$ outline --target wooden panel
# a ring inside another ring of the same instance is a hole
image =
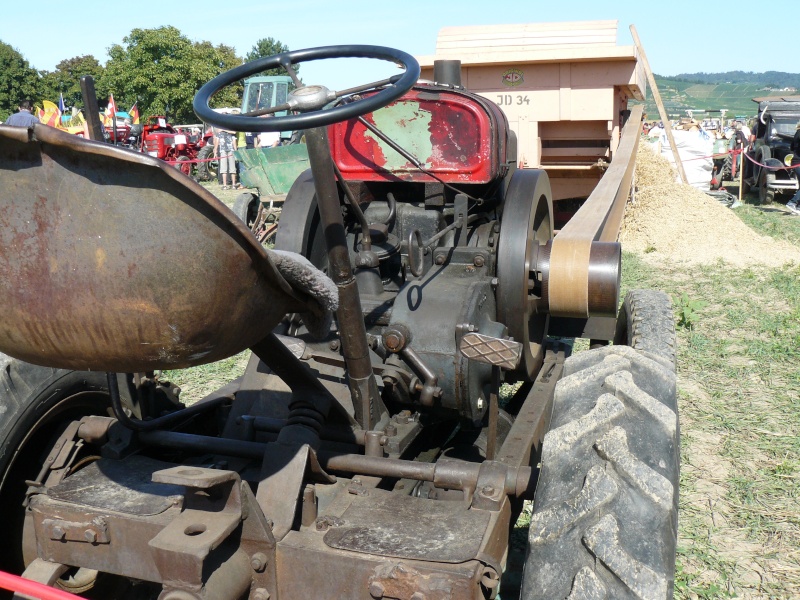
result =
[[[547,23],[536,23],[486,26],[448,27],[441,29],[437,39],[436,55],[463,52],[473,52],[484,49],[524,50],[533,46],[544,47],[569,47],[579,45],[602,45],[615,46],[617,39],[617,21],[585,21],[581,22]]]

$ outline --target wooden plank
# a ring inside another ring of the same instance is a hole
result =
[[[488,32],[512,32],[516,33],[523,32],[529,33],[555,31],[577,31],[610,30],[616,32],[618,27],[618,20],[597,20],[593,21],[553,22],[539,22],[516,24],[481,25],[471,26],[451,26],[440,29],[439,37],[457,35],[471,36]]]
[[[640,54],[640,58],[645,70],[653,95],[655,101],[668,138],[679,174],[683,183],[688,185],[688,180],[681,160],[679,155],[672,131],[671,124],[665,109],[655,80],[645,53],[637,33],[635,26],[631,24],[630,29],[634,42]]]
[[[422,67],[432,67],[434,60],[445,59],[460,59],[463,66],[482,65],[494,65],[501,63],[507,66],[519,63],[545,63],[571,61],[636,61],[634,46],[613,46],[597,44],[577,45],[560,47],[546,46],[540,47],[528,45],[497,49],[491,48],[476,49],[468,51],[453,49],[438,52],[434,55],[420,56],[416,57]]]

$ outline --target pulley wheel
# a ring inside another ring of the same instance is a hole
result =
[[[548,175],[542,170],[517,170],[512,177],[504,202],[497,259],[497,300],[499,320],[507,326],[511,337],[523,344],[523,356],[516,375],[530,381],[534,379],[543,362],[544,344],[547,333],[549,316],[546,312],[537,309],[541,295],[542,283],[537,266],[539,252],[553,237],[553,218],[552,195]]]

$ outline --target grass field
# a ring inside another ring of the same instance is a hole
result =
[[[682,599],[711,598],[800,598],[800,267],[736,269],[721,262],[691,269],[675,264],[651,264],[645,255],[623,254],[623,291],[634,288],[657,288],[674,297],[679,345],[678,360],[682,455],[676,597]],[[220,363],[170,374],[194,400],[243,372],[248,352]],[[800,220],[778,209],[747,205],[735,210],[745,223],[760,233],[800,244]],[[523,514],[514,541],[517,562],[524,549],[526,518]],[[800,265],[800,245],[795,258]]]

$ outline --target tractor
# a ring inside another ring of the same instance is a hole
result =
[[[193,171],[193,162],[198,156],[199,152],[208,142],[209,136],[194,135],[179,130],[169,124],[165,116],[151,116],[144,125],[133,125],[130,132],[131,140],[130,145],[144,153],[168,162],[187,176],[191,176]]]
[[[517,168],[515,138],[501,109],[459,85],[452,60],[442,64],[433,83],[420,81],[417,60],[399,49],[351,44],[298,50],[256,60],[216,77],[197,92],[193,108],[202,121],[237,132],[305,130],[310,166],[290,188],[273,249],[266,249],[228,208],[184,174],[151,157],[86,140],[38,125],[29,130],[0,126],[0,353],[0,503],[5,521],[0,567],[40,590],[54,587],[90,598],[182,600],[355,599],[434,600],[672,597],[677,530],[678,454],[674,325],[669,297],[652,290],[631,290],[620,305],[620,244],[596,239],[574,254],[575,275],[563,272],[555,231],[549,178],[543,170]],[[208,106],[214,92],[249,76],[281,65],[297,83],[280,109],[291,113],[269,119],[217,113]],[[400,65],[399,74],[342,92],[298,82],[292,64],[336,58],[368,58]],[[189,407],[161,372],[219,361],[248,349],[253,353],[243,376]],[[527,500],[534,501],[523,570],[509,569],[509,535]],[[574,335],[591,337],[590,348],[573,354]],[[566,304],[588,306],[582,319]]]

